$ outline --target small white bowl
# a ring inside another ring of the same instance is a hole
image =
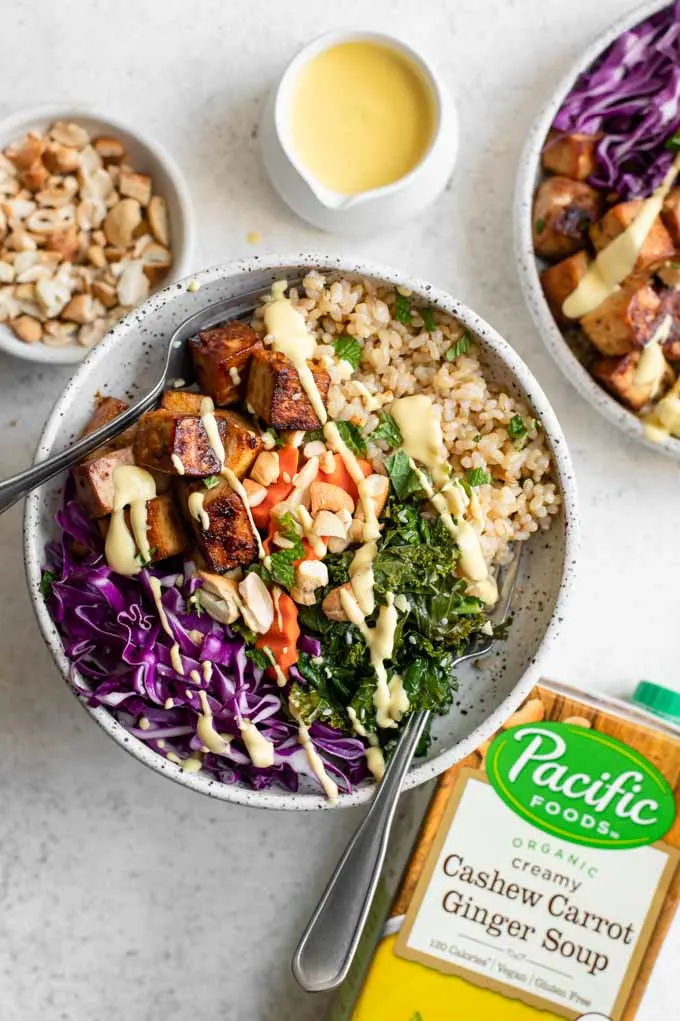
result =
[[[171,269],[160,285],[164,287],[190,273],[194,243],[194,228],[191,202],[187,186],[177,164],[162,146],[125,122],[85,106],[61,106],[42,107],[16,113],[0,122],[0,151],[32,130],[43,132],[57,120],[73,121],[83,126],[92,136],[107,135],[117,137],[123,144],[135,169],[152,177],[154,193],[163,197],[167,205],[173,263]],[[91,350],[74,343],[63,347],[48,347],[41,342],[28,344],[20,340],[6,324],[0,322],[0,350],[21,359],[48,364],[74,364],[80,362]]]
[[[561,105],[578,78],[621,33],[633,27],[643,20],[670,5],[667,0],[655,0],[637,8],[606,31],[590,46],[573,66],[550,97],[532,126],[521,156],[516,189],[514,215],[515,252],[522,290],[537,328],[548,350],[567,378],[595,409],[626,435],[656,451],[680,460],[680,440],[672,437],[656,442],[647,439],[640,419],[611,396],[591,375],[572,349],[552,315],[542,290],[539,274],[546,264],[535,255],[532,237],[532,210],[534,193],[542,178],[541,154],[548,131]]]
[[[385,231],[419,214],[439,196],[451,176],[458,152],[459,135],[457,114],[452,99],[443,82],[425,58],[399,39],[380,33],[355,30],[342,30],[326,34],[304,47],[289,64],[265,106],[261,128],[262,151],[265,166],[273,186],[280,196],[299,216],[313,225],[327,231],[357,235]],[[302,71],[319,54],[337,45],[350,42],[371,42],[395,50],[416,67],[432,94],[435,111],[435,128],[430,146],[420,162],[411,172],[391,184],[350,196],[341,195],[320,184],[298,159],[290,138],[289,113],[292,93]]]
[[[516,605],[509,639],[481,670],[467,664],[456,671],[460,683],[454,710],[433,722],[433,741],[426,755],[413,764],[404,783],[408,789],[428,781],[466,756],[500,727],[541,677],[542,658],[567,616],[579,543],[579,525],[573,469],[559,422],[540,386],[513,348],[491,327],[458,300],[424,282],[387,267],[308,253],[300,255],[256,257],[196,273],[199,290],[191,293],[186,282],[160,291],[114,327],[76,372],[52,410],[38,445],[36,460],[42,460],[72,442],[86,422],[96,393],[140,395],[157,379],[166,355],[168,337],[183,319],[217,301],[270,286],[276,279],[292,279],[315,268],[324,273],[338,272],[406,288],[419,300],[457,318],[480,342],[482,363],[488,376],[509,393],[523,397],[538,414],[554,461],[554,473],[563,505],[549,530],[526,543],[521,570],[521,598]],[[302,788],[295,793],[278,790],[254,790],[242,784],[225,784],[204,773],[189,774],[129,733],[106,709],[81,703],[94,720],[124,749],[148,767],[190,789],[221,800],[255,807],[295,810],[320,810],[334,807],[316,789]],[[29,590],[42,635],[65,681],[69,683],[71,667],[60,636],[39,590],[45,545],[57,536],[53,513],[62,505],[63,476],[28,495],[24,520],[24,553]],[[369,802],[376,788],[366,780],[351,793],[340,797],[337,808]]]

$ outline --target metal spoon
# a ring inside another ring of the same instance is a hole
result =
[[[115,438],[155,405],[164,390],[176,379],[183,379],[189,382],[193,379],[193,369],[187,348],[187,340],[202,330],[215,326],[226,320],[253,313],[262,299],[271,291],[268,287],[223,300],[201,309],[182,322],[170,337],[163,371],[154,386],[134,404],[99,429],[78,441],[63,451],[0,483],[0,514],[34,489],[77,464],[99,447]],[[296,279],[288,282],[289,286],[295,286],[300,282]]]
[[[343,854],[300,941],[292,961],[293,972],[299,984],[310,993],[336,989],[347,976],[368,917],[384,862],[393,819],[403,782],[430,715],[430,711],[421,711],[409,717],[367,814]],[[496,624],[504,623],[507,619],[519,572],[521,549],[520,545],[512,563],[500,573],[501,592],[492,620]],[[454,665],[488,655],[496,645],[493,637],[477,635]]]

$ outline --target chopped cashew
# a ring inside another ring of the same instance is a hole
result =
[[[319,510],[339,511],[345,509],[353,513],[355,504],[351,496],[338,486],[324,482],[314,481],[310,489],[312,515],[316,515]]]
[[[313,605],[316,601],[315,590],[328,584],[328,571],[323,561],[318,560],[312,561],[304,559],[295,569],[295,582],[290,594],[294,601],[302,605]]]
[[[147,214],[152,233],[157,241],[166,246],[169,244],[169,233],[167,211],[165,200],[160,196],[155,195],[151,199],[148,206]]]
[[[256,573],[250,572],[238,586],[239,592],[244,605],[242,611],[244,621],[249,628],[259,634],[264,634],[269,631],[272,626],[274,618],[274,606],[272,598],[263,581]]]
[[[250,474],[251,478],[256,482],[266,487],[270,485],[278,479],[280,472],[279,456],[277,451],[262,451],[256,459]]]
[[[231,624],[240,616],[238,589],[237,581],[206,571],[198,570],[197,575],[203,583],[197,594],[199,603],[204,607],[210,616],[222,623]]]
[[[263,502],[267,495],[267,488],[250,479],[247,478],[242,481],[243,488],[246,490],[248,506],[255,507]]]
[[[308,460],[313,457],[322,457],[326,452],[325,444],[320,439],[306,443],[303,449],[303,453],[306,459]]]
[[[323,600],[321,607],[326,617],[333,622],[344,621],[348,620],[343,607],[341,597],[341,592],[345,591],[352,594],[352,587],[350,583],[347,583],[342,586],[332,589]]]
[[[321,510],[315,515],[313,529],[316,535],[324,537],[333,537],[346,540],[348,528],[336,513],[326,510]]]
[[[104,222],[104,230],[109,244],[115,247],[128,248],[132,243],[134,230],[138,227],[142,220],[140,203],[136,200],[131,198],[124,198],[109,210]]]

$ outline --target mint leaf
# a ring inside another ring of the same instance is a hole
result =
[[[356,455],[362,457],[367,453],[367,447],[365,438],[360,428],[353,423],[348,421],[336,421],[336,425],[341,438],[347,447]]]
[[[412,311],[411,306],[407,298],[406,298],[398,290],[395,295],[395,299],[394,318],[398,321],[405,325],[410,325],[412,320]]]
[[[430,308],[424,308],[419,310],[426,331],[430,333],[434,332],[438,328],[434,318],[434,311]]]
[[[370,434],[370,439],[376,441],[380,440],[386,442],[390,449],[403,445],[403,438],[395,419],[388,412],[380,412],[378,427]]]
[[[360,362],[362,353],[362,346],[356,339],[348,335],[344,334],[337,339],[333,344],[336,356],[340,359],[347,361],[353,370],[356,370]]]
[[[535,230],[537,235],[541,235],[545,227],[545,221],[542,219],[538,219],[535,224]]]
[[[491,475],[481,468],[476,468],[466,471],[466,480],[470,486],[475,487],[491,483]]]
[[[312,430],[305,433],[304,441],[305,445],[306,443],[318,441],[325,442],[325,439],[323,429],[319,428],[321,429]]]
[[[420,481],[410,462],[409,456],[403,451],[398,451],[385,460],[385,467],[388,473],[392,487],[398,499],[403,500],[409,496],[422,490]]]
[[[256,648],[252,647],[247,649],[245,654],[247,658],[254,662],[257,667],[264,670],[271,666],[271,662],[263,649]]]
[[[259,574],[266,586],[278,585],[289,590],[295,585],[294,564],[305,557],[305,549],[297,532],[292,515],[288,511],[279,521],[277,531],[281,536],[293,543],[292,547],[278,549],[267,557],[267,567],[263,561],[253,565],[249,570]]]
[[[58,577],[57,573],[47,569],[43,569],[41,576],[41,580],[39,586],[39,593],[46,599],[52,595],[52,587],[53,583]]]
[[[203,481],[204,485],[209,491],[219,485],[220,481],[219,476],[213,475],[206,477]]]
[[[470,336],[465,332],[447,351],[444,358],[449,362],[453,361],[461,355],[466,353],[470,350],[471,343]]]

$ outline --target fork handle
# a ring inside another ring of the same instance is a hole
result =
[[[374,796],[370,810],[348,845],[329,882],[320,902],[303,935],[293,959],[293,972],[300,985],[309,992],[335,989],[347,975],[365,926],[385,858],[389,836],[402,784],[429,716],[429,711],[422,711],[412,715],[406,723],[397,747]]]
[[[102,427],[81,439],[63,451],[0,483],[0,515],[15,503],[34,489],[48,481],[56,475],[72,467],[97,448],[113,439],[134,423],[141,414],[153,406],[162,390],[161,382],[154,389]]]

